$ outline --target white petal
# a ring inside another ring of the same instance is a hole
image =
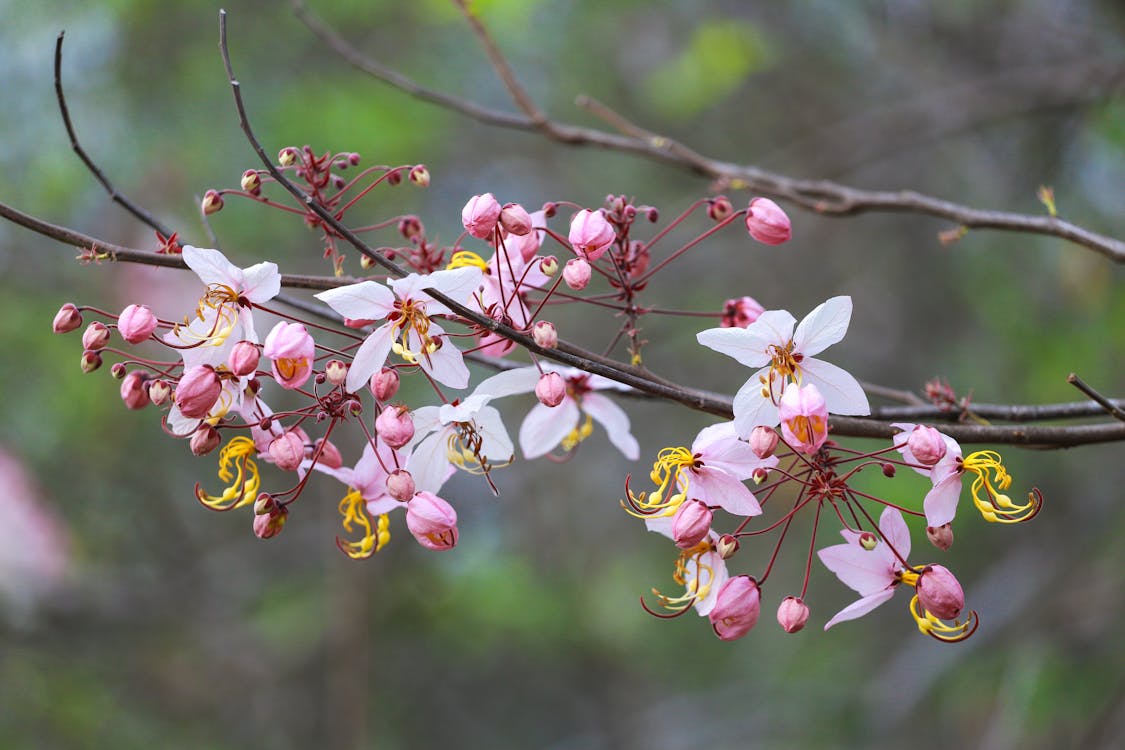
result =
[[[867,613],[892,598],[894,590],[891,586],[883,590],[873,593],[858,600],[839,612],[827,622],[823,629],[827,630],[836,624],[857,618]]]
[[[852,301],[850,296],[838,296],[830,299],[815,308],[799,324],[793,337],[795,352],[809,356],[817,354],[843,338],[848,328],[852,311]]]
[[[235,266],[219,251],[214,249],[198,248],[187,245],[183,247],[182,256],[187,266],[197,274],[204,284],[222,284],[239,290],[242,285],[242,270]]]
[[[392,326],[388,323],[375,330],[367,337],[353,356],[353,361],[347,373],[345,385],[348,393],[358,393],[369,381],[372,376],[381,369],[385,362],[391,348]]]
[[[453,343],[449,337],[445,337],[442,341],[443,345],[433,352],[418,356],[418,362],[422,369],[439,382],[452,388],[460,389],[467,387],[470,377],[470,373],[464,362],[463,354]],[[431,331],[436,327],[431,326]]]
[[[276,263],[270,262],[262,262],[249,267],[242,271],[242,293],[252,302],[260,304],[269,301],[280,292],[281,276]]]
[[[480,382],[472,394],[487,396],[489,400],[496,398],[512,395],[533,392],[541,376],[538,368],[532,366],[512,369],[496,374]]]
[[[427,314],[432,315],[451,314],[451,310],[421,292],[429,287],[459,303],[466,304],[471,296],[481,286],[482,274],[481,269],[474,267],[461,268],[438,271],[428,275],[412,274],[404,278],[390,281],[391,286],[399,297],[404,299],[421,297],[427,300],[426,307]]]
[[[417,491],[438,492],[448,476],[451,467],[447,452],[447,440],[450,434],[447,429],[432,434],[416,445],[409,458],[406,467],[414,480]]]
[[[734,424],[739,437],[748,438],[754,427],[760,425],[768,427],[776,427],[779,423],[778,407],[769,399],[763,396],[761,392],[762,386],[758,376],[766,374],[768,370],[763,369],[753,375],[739,390],[736,394],[733,401]]]
[[[376,320],[384,318],[393,307],[395,299],[394,293],[386,287],[373,281],[368,280],[317,293],[315,297],[329,305],[334,310],[347,318],[360,320],[365,319]]]
[[[177,405],[173,404],[169,411],[166,420],[169,431],[174,435],[183,437],[191,435],[202,422],[200,418],[188,418],[184,416]]]
[[[567,397],[557,406],[552,408],[539,403],[533,407],[521,425],[519,436],[521,451],[528,460],[544,455],[554,449],[579,423],[579,411],[574,399]]]
[[[495,465],[505,464],[511,461],[514,456],[514,449],[510,438],[504,425],[500,414],[493,406],[483,406],[474,420],[477,432],[481,439],[480,452],[490,464]]]
[[[806,358],[802,364],[802,385],[815,385],[824,397],[829,413],[841,415],[867,415],[871,412],[869,402],[858,381],[849,373],[841,368],[824,361],[813,358]]]
[[[700,573],[698,569],[700,565],[710,569],[710,574],[705,569],[702,573],[704,584],[710,584],[706,595],[695,603],[695,609],[700,616],[706,616],[714,607],[719,590],[728,579],[729,575],[724,559],[716,552],[712,551],[701,555],[695,565],[688,565],[689,576],[688,581],[694,580]]]
[[[630,432],[630,423],[627,413],[608,398],[596,393],[588,393],[582,397],[581,408],[605,428],[611,443],[629,460],[636,460],[639,456],[639,445]]]

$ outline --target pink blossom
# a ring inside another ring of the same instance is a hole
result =
[[[285,389],[295,389],[304,384],[312,373],[312,367],[315,356],[315,342],[303,324],[281,321],[271,330],[264,343],[263,354],[272,360],[272,369],[275,380]]]
[[[526,236],[532,232],[532,218],[523,207],[516,203],[508,203],[503,206],[499,216],[499,223],[506,232],[515,236]]]
[[[916,583],[916,591],[921,605],[929,612],[942,620],[951,620],[957,618],[964,606],[964,594],[961,586],[954,575],[942,565],[930,565],[923,570]]]
[[[757,196],[750,201],[746,219],[747,230],[753,239],[768,245],[778,245],[788,241],[791,237],[791,226],[790,219],[776,203],[769,199]]]
[[[575,291],[579,291],[585,288],[591,279],[592,271],[590,264],[584,258],[576,258],[568,261],[564,267],[563,272],[563,279],[567,286]]]
[[[758,620],[760,612],[760,590],[755,580],[747,575],[738,575],[727,580],[718,591],[715,604],[708,616],[716,634],[721,640],[728,641],[740,639],[752,629]]]
[[[369,385],[370,390],[377,400],[381,402],[386,402],[397,393],[400,383],[400,377],[395,369],[391,368],[383,367],[380,371],[374,374],[371,378]]]
[[[67,333],[76,329],[81,326],[83,319],[81,313],[73,303],[65,303],[56,314],[53,321],[53,332],[58,334]]]
[[[750,296],[744,296],[740,298],[726,300],[721,317],[721,327],[726,328],[736,327],[745,328],[755,321],[765,311],[763,306]]]
[[[175,394],[175,404],[183,416],[190,419],[199,419],[206,417],[219,398],[222,391],[222,384],[214,368],[209,365],[197,365],[186,370],[180,378]]]
[[[118,330],[124,340],[131,344],[138,344],[148,339],[157,326],[158,322],[156,317],[147,306],[131,304],[122,311],[118,319]]]
[[[416,485],[411,474],[407,471],[402,469],[396,469],[389,474],[386,479],[386,490],[388,495],[401,502],[408,502],[414,495],[416,491]]]
[[[449,550],[457,544],[458,535],[456,511],[446,501],[430,492],[417,492],[407,504],[407,526],[410,532],[422,546],[435,551]]]
[[[134,410],[142,409],[150,403],[146,374],[139,370],[133,370],[126,375],[120,386],[120,395],[127,408]]]
[[[860,598],[831,618],[825,626],[825,631],[838,623],[860,617],[890,599],[893,595],[899,572],[906,569],[902,561],[908,558],[910,551],[909,531],[901,513],[893,507],[887,507],[880,516],[879,529],[883,538],[867,548],[862,544],[864,535],[850,530],[841,530],[847,543],[818,550],[818,557],[843,583],[860,594]]]
[[[268,449],[268,458],[283,471],[297,471],[305,457],[305,441],[295,430],[290,430],[275,438],[270,443]]]
[[[486,239],[490,238],[495,229],[502,210],[501,206],[491,193],[471,197],[462,210],[462,220],[464,228],[473,236],[479,239]]]
[[[207,424],[202,424],[192,433],[189,442],[189,447],[193,455],[200,456],[206,455],[218,447],[221,442],[221,436],[215,428]]]
[[[777,610],[777,620],[785,632],[792,634],[800,631],[806,625],[809,615],[809,608],[800,597],[786,596]]]
[[[779,404],[779,414],[782,436],[791,447],[808,455],[813,455],[822,447],[828,436],[827,407],[825,401],[816,386],[811,384],[806,386],[791,386],[785,389]]]
[[[556,372],[546,372],[540,378],[535,388],[535,394],[540,403],[548,407],[557,407],[566,396],[566,384],[562,377]]]
[[[910,438],[915,434],[917,426],[909,423],[896,423],[891,425],[902,430],[893,437],[895,447],[909,464],[919,473],[930,478],[932,485],[923,502],[923,506],[928,526],[937,529],[951,522],[955,516],[961,492],[962,460],[962,451],[959,445],[954,439],[935,430],[943,442],[945,450],[941,458],[931,465],[927,465],[913,453]]]
[[[91,351],[96,351],[102,349],[108,342],[110,334],[108,328],[102,323],[98,321],[93,321],[87,327],[82,336],[82,343],[84,350]]]
[[[532,336],[536,344],[545,349],[552,349],[557,347],[558,343],[558,336],[556,328],[550,321],[540,320],[535,323],[532,329]]]
[[[601,257],[616,238],[616,231],[601,212],[583,209],[574,216],[571,222],[569,234],[569,240],[578,256],[588,261],[594,261]]]
[[[678,548],[685,549],[693,547],[705,538],[710,532],[713,515],[712,511],[701,501],[693,499],[681,504],[673,516],[672,536]]]
[[[943,458],[947,451],[947,446],[941,433],[934,428],[922,425],[917,425],[907,439],[908,448],[917,462],[930,468]]]
[[[232,373],[240,378],[252,375],[256,370],[260,361],[260,353],[258,345],[244,340],[235,344],[228,359],[228,366]]]
[[[254,515],[253,522],[253,533],[260,539],[270,539],[281,533],[287,520],[288,512],[287,506],[280,505],[273,503],[267,512]]]
[[[375,422],[375,428],[380,438],[389,446],[394,449],[400,449],[412,440],[415,430],[409,410],[404,406],[388,406],[382,410]]]
[[[773,455],[779,439],[775,428],[759,425],[751,431],[748,441],[751,449],[758,458],[763,459]]]

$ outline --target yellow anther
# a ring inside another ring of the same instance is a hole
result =
[[[678,508],[686,499],[690,477],[683,470],[696,464],[694,454],[686,447],[669,447],[660,451],[650,474],[650,479],[658,487],[650,493],[641,493],[633,495],[632,507],[624,506],[627,512],[638,518],[648,518],[669,516],[674,514]]]
[[[1002,491],[1009,489],[1012,483],[1012,477],[1002,465],[1000,455],[994,451],[978,451],[962,459],[962,466],[966,471],[977,474],[971,485],[971,494],[975,505],[986,521],[1001,523],[1017,523],[1028,520],[1038,513],[1039,505],[1037,498],[1034,494],[1029,494],[1027,504],[1018,504]]]
[[[593,429],[592,418],[587,414],[585,421],[580,425],[572,430],[568,435],[564,437],[560,444],[564,451],[572,451],[580,443],[592,435]]]
[[[351,559],[366,559],[382,548],[390,540],[388,515],[384,514],[379,516],[376,529],[373,530],[370,518],[366,511],[366,503],[358,490],[351,488],[339,504],[339,511],[343,517],[342,526],[345,532],[350,534],[356,526],[363,536],[353,541],[337,538],[337,546]]]
[[[952,643],[965,640],[973,634],[979,624],[979,619],[975,611],[971,612],[965,622],[956,621],[948,624],[923,608],[916,594],[911,600],[909,607],[911,613],[921,633],[932,637],[939,641]]]
[[[487,264],[480,255],[474,252],[465,250],[461,250],[452,255],[449,263],[446,267],[446,270],[467,267],[475,267],[483,270],[487,270]]]
[[[711,544],[707,539],[691,548],[681,551],[676,563],[673,575],[673,579],[676,583],[685,587],[684,594],[674,597],[665,595],[655,588],[651,590],[662,607],[674,612],[683,611],[696,602],[707,597],[710,592],[714,579],[714,569],[702,562],[702,555],[712,551]]]
[[[254,502],[260,489],[260,476],[255,462],[251,457],[257,452],[253,440],[242,435],[231,439],[220,451],[218,476],[221,481],[230,483],[220,496],[206,494],[197,483],[195,490],[197,499],[211,509],[223,511],[243,506]]]

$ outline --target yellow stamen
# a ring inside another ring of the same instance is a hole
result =
[[[703,564],[701,560],[703,555],[712,550],[711,544],[707,539],[691,548],[681,551],[676,563],[673,578],[676,583],[685,587],[683,595],[672,597],[662,594],[653,587],[652,592],[662,607],[674,612],[680,612],[708,596],[714,580],[714,570],[708,565]]]
[[[224,511],[243,506],[254,502],[260,489],[260,477],[256,463],[249,457],[257,453],[253,440],[243,435],[231,439],[220,451],[218,476],[221,481],[231,483],[219,496],[206,494],[197,483],[195,490],[197,499],[206,506],[214,510]]]
[[[986,521],[1001,523],[1017,523],[1028,520],[1039,512],[1039,504],[1035,495],[1029,494],[1027,503],[1023,504],[1014,503],[1009,496],[1002,492],[1011,486],[1013,480],[1001,463],[1001,456],[994,451],[978,451],[962,459],[962,465],[965,470],[977,474],[971,485],[971,493],[975,505]]]
[[[592,418],[587,414],[585,421],[579,426],[573,429],[568,435],[564,437],[560,444],[564,451],[568,452],[575,449],[577,445],[592,435],[593,431]]]
[[[211,330],[204,333],[193,332],[185,317],[184,324],[175,326],[173,332],[180,340],[190,344],[196,343],[202,346],[221,346],[231,334],[238,319],[238,295],[231,287],[219,284],[210,284],[196,307],[196,318],[201,321],[207,321],[205,309],[215,310],[215,315]]]
[[[955,621],[951,623],[947,623],[926,610],[922,606],[917,595],[914,595],[909,605],[910,611],[921,633],[932,637],[939,641],[952,643],[965,640],[974,633],[979,623],[979,619],[975,611],[971,611],[965,622]]]
[[[483,270],[487,270],[487,263],[476,253],[470,251],[462,250],[453,254],[449,263],[446,267],[446,270],[467,267],[475,267]]]
[[[509,457],[501,463],[491,463],[490,458],[481,454],[483,439],[472,423],[457,423],[447,440],[447,448],[446,455],[448,460],[459,469],[474,475],[484,475],[495,468],[501,468],[510,464],[513,457]]]
[[[372,528],[371,520],[366,511],[366,503],[358,490],[351,488],[339,504],[339,511],[343,517],[342,526],[345,532],[350,533],[355,525],[363,532],[362,537],[354,541],[337,539],[337,545],[350,559],[366,559],[383,548],[390,539],[388,514],[381,514],[378,519],[376,529]]]
[[[652,493],[631,494],[631,503],[621,503],[629,514],[639,518],[665,517],[673,515],[686,498],[690,477],[682,471],[695,465],[695,456],[687,447],[669,447],[660,451],[649,477],[657,487]]]

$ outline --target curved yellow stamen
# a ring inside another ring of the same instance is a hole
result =
[[[260,489],[260,478],[258,469],[251,457],[257,452],[253,440],[243,435],[231,439],[220,451],[218,476],[221,481],[231,483],[220,496],[208,495],[197,483],[195,490],[197,499],[206,506],[214,510],[224,511],[243,506],[254,502]]]
[[[965,640],[973,634],[979,624],[979,618],[975,611],[971,611],[965,622],[955,621],[951,623],[947,623],[926,610],[922,606],[917,595],[914,595],[909,605],[910,611],[921,633],[932,637],[939,641],[953,643]]]
[[[342,526],[345,532],[350,533],[355,525],[363,532],[362,537],[354,541],[337,539],[337,545],[350,559],[366,559],[381,549],[390,539],[388,514],[381,514],[378,519],[376,529],[372,528],[371,520],[366,511],[366,503],[358,490],[352,488],[339,503],[339,511],[343,517]]]
[[[1012,485],[1012,477],[1002,465],[1000,455],[994,451],[978,451],[962,459],[962,465],[965,470],[977,474],[971,486],[973,502],[986,521],[1000,523],[1018,523],[1028,520],[1038,513],[1039,505],[1037,497],[1033,494],[1029,494],[1027,504],[1017,504],[1007,495],[1002,493]]]
[[[409,364],[415,364],[419,356],[427,356],[437,350],[438,344],[433,338],[429,337],[430,320],[422,306],[408,300],[398,309],[398,317],[392,322],[392,351]],[[418,351],[414,351],[409,348],[409,336],[412,331],[416,334],[421,345]]]
[[[467,267],[475,267],[483,270],[487,270],[487,264],[480,255],[474,252],[465,250],[461,250],[452,255],[450,261],[446,267],[446,270]]]
[[[483,440],[472,423],[457,423],[447,438],[446,451],[447,459],[456,467],[461,470],[474,475],[484,475],[493,469],[505,467],[511,463],[513,456],[500,463],[492,463],[489,457],[481,455]]]
[[[673,597],[662,594],[653,587],[652,592],[662,607],[674,612],[682,612],[695,603],[706,598],[710,592],[714,579],[714,571],[711,566],[703,564],[701,559],[704,554],[712,550],[710,541],[705,540],[691,548],[681,551],[676,563],[673,578],[676,583],[685,587],[683,595]],[[692,564],[694,564],[694,576],[689,577],[692,571]]]
[[[196,310],[196,319],[206,322],[205,309],[215,310],[215,318],[210,331],[203,333],[193,331],[185,317],[184,323],[174,327],[173,334],[182,341],[203,346],[221,346],[231,334],[238,320],[238,295],[233,288],[220,284],[210,284],[198,303]]]
[[[583,441],[592,435],[593,431],[593,425],[591,416],[587,415],[583,423],[570,431],[563,439],[560,444],[564,451],[568,452],[573,450]]]
[[[687,497],[689,477],[682,471],[696,464],[694,455],[687,447],[669,447],[660,451],[650,474],[650,478],[657,487],[650,493],[631,494],[630,503],[622,503],[626,511],[635,517],[642,518],[672,516]]]

